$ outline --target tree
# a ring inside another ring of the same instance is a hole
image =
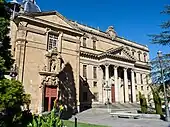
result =
[[[4,114],[5,114],[6,118],[5,116],[3,120],[0,120],[1,121],[5,121],[3,122],[7,125],[11,125],[11,126],[19,119],[17,118],[21,116],[21,106],[24,106],[25,103],[27,105],[30,101],[30,99],[27,94],[25,94],[23,86],[19,81],[6,79],[2,79],[1,81],[0,79],[0,112]]]
[[[163,84],[161,74],[161,67],[162,67],[163,72],[163,76],[166,87],[168,89],[170,81],[170,54],[163,54],[161,58],[156,57],[153,59],[152,59],[150,63],[151,69],[150,77],[152,78],[152,84],[149,84],[153,86],[154,85],[158,88],[158,92],[162,92],[163,94]],[[161,60],[161,64],[162,66],[160,67],[160,62]],[[170,96],[170,93],[169,94]]]
[[[0,73],[4,73],[4,67],[9,70],[11,67],[14,61],[12,58],[11,53],[11,48],[9,34],[10,17],[10,11],[8,11],[7,6],[8,5],[6,1],[4,0],[0,0],[0,58],[1,56],[0,61]],[[1,66],[4,65],[3,67]],[[3,61],[5,62],[2,62]]]
[[[139,92],[139,97],[140,101],[141,111],[143,113],[147,113],[147,102],[145,96],[140,93],[142,92]]]
[[[155,105],[155,107],[156,113],[162,115],[163,114],[162,111],[162,107],[161,98],[160,98],[158,90],[156,88],[154,89],[151,85],[150,87],[152,92],[153,98]]]
[[[163,22],[160,26],[163,30],[161,33],[153,35],[149,35],[152,37],[152,43],[156,44],[169,45],[170,43],[170,19],[167,21]],[[169,15],[170,13],[170,5],[168,5],[164,8],[166,9],[161,13]]]

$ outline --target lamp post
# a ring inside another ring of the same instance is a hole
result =
[[[15,64],[11,69],[10,72],[10,74],[9,74],[13,80],[14,79],[15,79],[18,74],[17,72],[17,68]]]
[[[161,51],[157,51],[159,52],[157,53],[160,66],[161,72],[161,77],[163,85],[164,90],[164,94],[165,106],[165,112],[166,110],[165,115],[166,115],[165,120],[169,122],[170,120],[169,113],[168,104],[167,93],[165,84],[164,79],[164,74],[162,66],[162,52]]]

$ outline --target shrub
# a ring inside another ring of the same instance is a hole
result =
[[[52,110],[49,115],[45,116],[43,116],[37,115],[39,116],[33,115],[33,119],[31,123],[29,123],[27,127],[62,127],[63,125],[63,121],[61,119],[61,115],[63,110],[63,106],[61,105],[60,105],[58,114],[57,115],[57,110],[56,101],[54,101],[54,105]]]

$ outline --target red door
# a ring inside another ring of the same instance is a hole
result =
[[[112,101],[112,103],[115,103],[115,88],[114,83],[111,88]]]
[[[44,107],[45,111],[51,111],[53,107],[54,103],[54,100],[57,99],[58,99],[58,94],[57,87],[55,86],[46,86],[45,89],[45,102]]]

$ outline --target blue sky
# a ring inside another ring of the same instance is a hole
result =
[[[119,37],[120,36],[144,45],[148,45],[148,46],[150,50],[150,56],[151,58],[155,57],[158,50],[162,50],[164,54],[165,53],[169,53],[169,50],[170,46],[164,46],[152,44],[150,42],[150,38],[146,35],[150,34],[159,33],[161,30],[159,26],[162,22],[167,20],[169,16],[161,14],[160,13],[164,8],[165,5],[170,4],[169,0],[87,0],[83,1],[77,0],[64,0],[66,1],[60,0],[36,0],[36,2],[40,7],[42,11],[46,11],[55,10],[59,12],[67,18],[73,20],[77,21],[81,23],[86,24],[90,26],[97,27],[104,31],[106,30],[108,26],[113,25]]]

